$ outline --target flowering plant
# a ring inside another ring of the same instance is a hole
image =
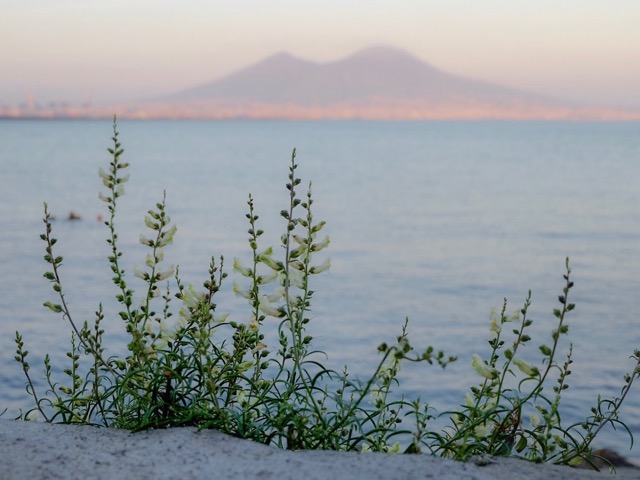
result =
[[[165,266],[165,256],[177,233],[166,208],[166,196],[143,216],[148,233],[138,240],[148,250],[142,266],[133,267],[133,276],[144,286],[138,302],[122,264],[115,218],[128,176],[114,118],[110,168],[98,172],[106,191],[98,194],[110,213],[107,222],[110,267],[121,319],[129,339],[125,356],[108,355],[104,343],[104,311],[100,304],[93,322],[77,323],[65,299],[61,275],[62,257],[54,255],[51,216],[44,205],[46,277],[59,300],[44,302],[44,306],[67,321],[71,328],[70,362],[61,381],[54,375],[49,355],[44,356],[45,396],[41,396],[33,381],[22,334],[16,332],[16,360],[20,363],[35,404],[22,418],[41,417],[50,422],[79,423],[136,430],[182,426],[219,429],[224,432],[289,449],[322,449],[417,453],[422,451],[463,460],[480,453],[521,456],[530,460],[562,463],[591,462],[590,443],[605,424],[624,425],[617,417],[621,405],[640,372],[640,351],[634,352],[635,368],[625,376],[621,397],[608,400],[599,399],[586,421],[564,428],[558,410],[570,371],[572,347],[563,363],[557,361],[559,338],[569,332],[565,317],[575,308],[568,298],[572,284],[568,259],[560,308],[554,311],[557,322],[549,344],[538,345],[543,360],[537,367],[523,349],[532,342],[528,333],[531,293],[519,311],[508,316],[506,300],[500,313],[491,317],[488,359],[473,353],[470,363],[482,382],[471,388],[460,408],[439,414],[451,419],[444,431],[431,430],[429,423],[436,414],[421,400],[409,401],[395,392],[404,361],[444,366],[457,359],[431,347],[416,353],[409,340],[407,320],[395,342],[378,345],[381,357],[372,374],[364,379],[352,378],[346,368],[340,372],[325,368],[313,346],[309,314],[316,293],[311,287],[314,276],[330,269],[330,258],[317,259],[331,243],[324,233],[325,222],[314,219],[311,185],[301,197],[294,149],[289,167],[286,208],[281,211],[285,226],[278,250],[260,245],[263,234],[251,195],[248,200],[248,239],[250,259],[233,259],[233,292],[250,306],[246,321],[234,320],[228,313],[219,312],[215,300],[227,277],[223,257],[210,259],[207,277],[200,287],[183,283],[177,266]],[[545,388],[554,374],[556,382],[550,394]],[[504,331],[512,327],[513,341],[507,342]]]

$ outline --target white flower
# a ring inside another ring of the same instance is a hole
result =
[[[164,257],[164,251],[162,250],[157,250],[155,256],[151,255],[152,254],[147,254],[145,262],[147,266],[152,267],[163,261]]]
[[[141,243],[143,245],[152,247],[154,243],[153,241],[147,238],[143,235],[140,235],[139,238],[139,243]]]
[[[382,393],[380,387],[376,386],[374,386],[371,390],[371,404],[378,408],[383,407],[382,402],[384,401]]]
[[[537,414],[533,413],[532,413],[530,417],[530,421],[533,428],[537,428],[540,423],[540,418]]]
[[[42,420],[43,418],[42,414],[39,410],[35,409],[30,411],[29,411],[26,417],[26,421],[38,422]]]
[[[399,452],[400,447],[400,443],[398,442],[397,442],[392,445],[393,446],[385,445],[384,450],[385,448],[386,453],[394,454]]]
[[[302,262],[298,261],[292,261],[294,262],[289,262],[289,266],[294,269],[300,271],[304,270],[304,265]]]
[[[275,271],[274,271],[267,275],[263,276],[259,276],[258,281],[259,285],[265,285],[270,283],[277,279],[279,275],[279,272]]]
[[[158,243],[158,247],[161,248],[166,246],[172,243],[176,232],[177,232],[177,227],[174,225],[168,230],[162,233],[160,241]]]
[[[258,260],[266,265],[270,268],[276,271],[280,271],[284,269],[284,265],[280,262],[273,259],[270,255],[261,254],[258,256]]]
[[[325,226],[326,222],[324,221],[320,221],[317,225],[313,226],[312,231],[314,233],[315,233],[319,231]]]
[[[144,222],[147,227],[153,230],[157,231],[160,227],[159,223],[155,222],[150,216],[146,215],[144,218]]]
[[[183,291],[182,296],[182,301],[185,306],[192,309],[197,308],[200,303],[204,299],[204,295],[196,290],[192,284],[188,284],[190,285]]]
[[[233,263],[233,270],[239,273],[245,277],[251,277],[252,275],[252,271],[244,266],[239,258],[235,257]]]
[[[303,274],[299,271],[290,268],[289,272],[288,279],[291,285],[302,289],[304,285],[303,282]]]
[[[302,246],[302,245],[306,245],[307,241],[308,240],[304,238],[299,236],[300,235],[293,235],[293,240],[298,244]]]
[[[145,332],[149,334],[153,334],[153,325],[150,323],[146,323],[144,326],[144,328]]]
[[[230,314],[228,312],[224,312],[226,313],[216,314],[212,315],[212,320],[213,318],[214,323],[225,323]]]
[[[248,328],[250,328],[248,329],[254,333],[257,333],[259,330],[259,326],[260,326],[257,320],[254,318],[249,324]]]
[[[281,288],[281,289],[276,290],[275,292],[271,294],[266,296],[267,300],[271,303],[275,303],[284,298],[285,296],[285,290]]]
[[[486,423],[478,425],[474,428],[474,433],[477,438],[482,438],[486,437],[488,432],[488,428]]]
[[[327,258],[323,263],[317,266],[311,267],[310,272],[310,273],[314,274],[318,274],[323,272],[329,269],[330,267],[330,259]]]
[[[491,334],[491,338],[496,338],[499,334],[501,331],[501,325],[497,322],[495,318],[491,320],[490,330]]]
[[[514,359],[513,358],[513,362],[517,367],[520,371],[527,375],[534,376],[534,375],[538,375],[539,372],[537,368],[518,358]]]
[[[233,287],[233,291],[235,295],[246,299],[251,299],[251,292],[247,290],[242,289],[238,283],[234,281]]]
[[[160,337],[160,341],[156,343],[156,347],[160,348],[164,348],[167,344],[167,342],[175,338],[175,331],[169,327],[166,323],[161,321],[159,325],[159,329],[160,331],[159,335]]]
[[[135,276],[145,281],[149,280],[149,274],[145,272],[140,268],[139,267],[134,265],[133,271],[134,275]]]
[[[268,247],[262,252],[258,255],[271,256],[273,253],[273,249],[272,247]]]
[[[261,311],[267,315],[274,316],[272,317],[280,318],[284,316],[284,312],[280,309],[271,305],[270,304],[266,295],[262,295],[260,299],[259,307]]]
[[[485,378],[490,380],[497,378],[498,372],[494,369],[488,366],[477,353],[472,355],[472,360],[471,364],[478,374]]]
[[[236,401],[241,405],[242,405],[246,404],[247,400],[247,395],[245,391],[246,390],[241,390],[237,392],[236,393]]]
[[[254,361],[245,361],[238,365],[238,367],[239,373],[243,373],[245,372],[254,365]]]
[[[111,188],[113,184],[113,177],[102,169],[101,167],[99,170],[99,176],[101,179],[106,188]]]
[[[330,245],[330,240],[329,236],[327,236],[320,242],[312,245],[311,251],[317,252],[325,248]]]
[[[162,281],[167,279],[173,276],[175,272],[175,266],[171,265],[166,271],[156,273],[156,280],[158,281]]]

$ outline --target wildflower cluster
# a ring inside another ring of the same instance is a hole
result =
[[[524,349],[533,341],[527,332],[533,322],[528,316],[531,299],[530,291],[521,310],[510,315],[506,313],[507,306],[506,299],[500,313],[491,317],[489,345],[491,349],[487,361],[477,354],[472,355],[471,365],[483,382],[472,387],[461,410],[449,412],[453,425],[438,440],[436,452],[441,455],[463,460],[473,455],[486,453],[492,455],[519,456],[535,462],[542,461],[575,465],[586,461],[593,465],[590,446],[597,432],[607,425],[623,425],[616,416],[633,380],[640,374],[640,357],[636,351],[634,358],[637,362],[632,374],[626,375],[621,399],[604,400],[598,397],[597,404],[586,421],[566,427],[562,425],[560,411],[561,395],[568,387],[567,378],[571,373],[573,347],[570,343],[564,363],[557,362],[560,337],[568,334],[567,316],[576,306],[567,300],[574,285],[570,278],[571,269],[567,258],[564,289],[558,299],[561,306],[553,312],[557,322],[551,333],[550,343],[537,345],[542,356],[539,367],[529,360],[534,355]],[[549,393],[547,384],[555,372],[555,380]],[[509,343],[505,337],[505,331],[511,329],[512,339]]]
[[[125,357],[107,355],[103,341],[105,314],[100,304],[93,323],[77,324],[66,302],[61,279],[62,257],[55,255],[51,219],[45,203],[45,260],[52,268],[45,274],[59,300],[45,302],[45,306],[68,321],[71,327],[70,366],[63,370],[68,381],[63,384],[55,377],[48,355],[44,358],[47,393],[41,397],[32,380],[22,335],[16,332],[17,356],[27,380],[27,390],[35,402],[35,408],[25,413],[24,418],[42,417],[47,421],[113,426],[135,430],[185,425],[215,429],[287,448],[317,448],[395,451],[388,443],[403,407],[410,413],[424,407],[403,401],[387,402],[387,396],[404,360],[432,362],[434,358],[443,366],[451,360],[429,348],[424,354],[411,356],[405,325],[397,346],[382,348],[383,360],[368,381],[352,380],[347,370],[339,373],[323,367],[312,347],[313,336],[308,332],[310,307],[315,293],[311,286],[313,277],[330,269],[330,259],[317,259],[331,243],[323,231],[326,222],[314,219],[311,183],[305,194],[300,196],[295,149],[289,167],[287,208],[281,211],[285,226],[278,249],[260,246],[264,232],[259,227],[252,196],[248,201],[248,240],[251,256],[248,261],[235,257],[233,292],[249,303],[249,318],[238,320],[217,311],[216,294],[225,282],[224,259],[211,259],[207,278],[200,287],[182,283],[178,267],[165,265],[166,251],[174,241],[177,229],[166,210],[166,195],[143,217],[147,231],[138,240],[148,250],[142,263],[134,266],[131,279],[124,269],[115,219],[128,177],[115,122],[109,167],[98,172],[106,191],[98,194],[108,209],[108,261],[120,309],[118,315],[129,338]],[[139,299],[129,284],[135,280],[144,286]],[[364,399],[377,397],[372,410]]]
[[[567,259],[564,289],[554,314],[557,320],[548,343],[537,346],[543,358],[537,366],[525,348],[533,341],[529,334],[531,293],[520,310],[508,316],[506,303],[491,319],[488,358],[473,354],[470,362],[482,381],[471,388],[460,408],[439,414],[450,418],[450,424],[442,433],[428,428],[435,412],[419,399],[407,400],[396,392],[404,362],[436,364],[443,368],[457,359],[431,347],[417,352],[409,342],[407,319],[394,343],[379,345],[380,360],[370,377],[353,378],[346,367],[340,373],[323,366],[321,353],[314,350],[309,316],[315,296],[312,279],[330,268],[330,258],[322,257],[331,240],[324,233],[325,222],[314,219],[311,183],[301,196],[295,149],[292,154],[287,183],[287,207],[280,212],[285,224],[278,248],[262,245],[263,234],[251,195],[248,200],[247,228],[250,257],[233,259],[233,293],[249,305],[249,315],[238,320],[217,309],[216,296],[225,283],[224,257],[212,257],[202,286],[183,284],[178,267],[164,263],[177,230],[166,210],[166,195],[143,217],[147,232],[138,239],[147,250],[142,263],[133,267],[133,280],[125,272],[116,226],[116,215],[128,176],[114,119],[110,167],[98,172],[106,191],[98,195],[108,208],[108,261],[119,307],[118,316],[129,338],[125,356],[108,355],[104,343],[105,312],[99,304],[93,322],[77,323],[66,301],[61,277],[62,257],[56,255],[50,214],[44,205],[45,274],[58,300],[44,302],[44,306],[68,322],[72,330],[63,379],[57,379],[48,354],[44,359],[45,396],[40,395],[35,386],[22,335],[16,331],[16,360],[21,366],[35,407],[22,415],[27,420],[38,416],[49,422],[80,423],[138,430],[188,425],[214,429],[288,449],[321,449],[417,453],[424,452],[463,460],[474,454],[517,455],[531,460],[561,463],[591,462],[590,444],[605,424],[627,427],[617,418],[621,406],[640,370],[640,351],[635,352],[636,367],[626,378],[620,398],[600,399],[584,422],[562,427],[559,407],[571,370],[571,346],[564,362],[557,362],[559,339],[569,332],[565,316],[575,308],[567,299],[573,284]],[[130,280],[142,285],[140,298],[129,284]],[[551,394],[546,384],[556,375]]]

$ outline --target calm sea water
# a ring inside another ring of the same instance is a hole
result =
[[[538,343],[548,343],[555,319],[551,313],[562,290],[565,257],[571,257],[576,311],[568,318],[575,361],[565,401],[565,419],[575,422],[588,414],[598,395],[619,396],[623,375],[632,365],[628,357],[640,346],[640,135],[638,123],[468,122],[120,122],[119,130],[132,177],[120,209],[121,242],[129,252],[123,262],[128,271],[145,261],[137,242],[145,212],[166,194],[169,212],[179,228],[175,245],[166,253],[169,263],[179,264],[184,281],[198,284],[205,279],[211,255],[248,258],[245,210],[249,192],[254,198],[267,243],[277,245],[283,223],[278,212],[287,206],[286,178],[292,147],[297,148],[301,177],[313,181],[316,218],[328,221],[332,270],[318,277],[311,332],[336,369],[347,363],[354,374],[366,374],[377,360],[377,344],[395,339],[406,316],[415,347],[432,344],[461,359],[443,372],[435,368],[408,368],[403,375],[405,393],[423,398],[441,411],[464,402],[465,387],[478,381],[469,364],[472,353],[488,354],[489,314],[507,298],[510,311],[519,309],[531,288],[534,341],[528,350],[534,359]],[[100,300],[108,306],[114,293],[107,264],[106,227],[95,219],[105,208],[98,198],[98,168],[107,165],[112,125],[106,121],[1,121],[0,134],[0,408],[9,407],[8,417],[30,406],[19,367],[14,361],[14,331],[21,330],[27,343],[34,377],[41,377],[39,365],[47,351],[56,362],[63,362],[69,335],[68,325],[40,305],[54,296],[43,277],[42,205],[45,200],[58,219],[53,226],[60,254],[64,256],[63,280],[75,319],[91,321]],[[612,448],[640,462],[640,449],[629,450],[628,438],[620,431],[606,431],[596,446]],[[640,436],[640,388],[634,389],[621,416],[636,435]],[[241,300],[233,298],[229,281],[217,305],[241,321],[249,314]],[[108,319],[112,351],[120,349],[120,321],[113,316]],[[72,209],[84,218],[79,223],[63,220]]]

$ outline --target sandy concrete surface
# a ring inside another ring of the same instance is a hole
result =
[[[618,479],[640,479],[640,470],[629,469],[619,470],[616,475],[549,465],[538,465],[516,459],[496,458],[474,459],[466,464],[424,455],[392,455],[377,453],[347,453],[323,451],[307,451],[291,452],[232,437],[215,431],[198,431],[194,428],[181,428],[133,433],[121,430],[6,420],[0,420],[0,480],[23,479],[35,480],[44,479],[236,479],[287,480],[340,479],[348,480],[441,479],[507,480],[542,479],[548,480],[617,478]]]

